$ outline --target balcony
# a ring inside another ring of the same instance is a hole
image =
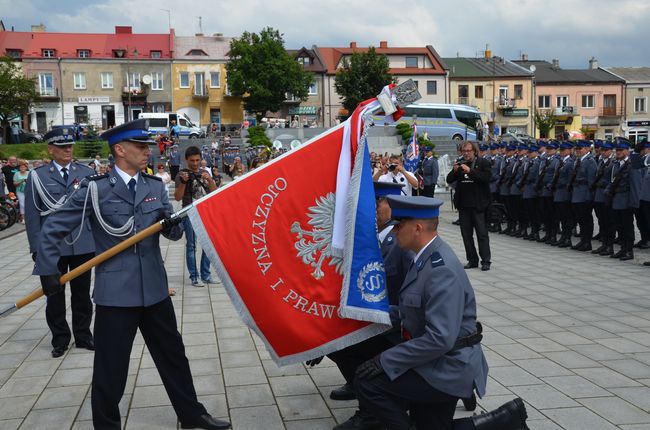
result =
[[[578,108],[574,106],[562,106],[555,108],[554,112],[556,116],[573,116],[578,115]]]
[[[209,93],[206,85],[199,85],[197,86],[193,86],[192,89],[192,97],[195,99],[205,100],[209,98]]]
[[[132,87],[126,86],[123,87],[122,96],[123,100],[128,100],[129,98],[132,100],[143,100],[147,98],[148,92],[148,86],[142,87]]]
[[[602,117],[621,117],[623,114],[623,109],[620,107],[603,107],[599,109],[599,116]]]
[[[60,98],[58,88],[44,88],[39,91],[39,97],[40,101],[60,101]]]
[[[294,94],[286,93],[285,94],[285,99],[284,103],[291,104],[300,104],[301,102],[301,100],[293,95]]]
[[[511,109],[516,107],[516,99],[512,98],[499,97],[499,99],[497,103],[498,108],[501,109]]]

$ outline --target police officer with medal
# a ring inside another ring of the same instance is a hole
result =
[[[491,412],[453,421],[457,399],[470,397],[475,389],[481,397],[485,392],[488,368],[480,343],[482,330],[476,319],[476,303],[473,289],[461,263],[451,248],[437,234],[439,208],[443,202],[439,199],[416,196],[388,196],[388,200],[396,225],[393,229],[400,247],[416,254],[399,292],[399,312],[392,320],[395,327],[400,327],[403,341],[357,367],[354,384],[361,408],[367,410],[390,430],[431,429],[527,429],[525,422],[527,417],[523,401],[516,399]]]
[[[47,133],[44,137],[48,144],[48,150],[53,162],[34,169],[28,177],[25,190],[25,222],[30,251],[35,261],[41,238],[43,225],[50,215],[56,211],[78,188],[83,178],[95,174],[94,170],[83,164],[72,162],[72,157],[74,141],[73,130],[65,128],[57,128]],[[52,358],[60,357],[67,350],[73,333],[76,347],[94,351],[94,342],[90,327],[93,309],[90,294],[91,272],[89,271],[70,282],[71,290],[72,334],[66,319],[66,299],[63,287],[56,293],[48,297],[46,304],[46,320],[52,334]],[[59,272],[64,273],[77,267],[94,257],[95,247],[89,221],[75,225],[70,234],[60,240],[57,267]]]
[[[167,277],[159,245],[159,234],[154,234],[96,267],[94,297],[96,308],[94,332],[95,336],[95,352],[92,387],[92,410],[94,427],[100,429],[120,429],[122,425],[118,405],[124,392],[134,337],[139,329],[152,356],[182,428],[224,429],[230,427],[230,423],[214,419],[198,401],[181,335],[178,331],[174,308],[168,293]],[[148,120],[140,119],[123,124],[105,132],[102,136],[108,143],[115,160],[115,168],[108,174],[92,176],[82,182],[80,189],[43,223],[34,273],[41,276],[44,293],[49,297],[62,291],[58,281],[61,273],[57,265],[60,255],[61,242],[74,228],[90,219],[97,253],[103,252],[137,232],[160,220],[164,220],[162,234],[170,240],[179,240],[183,233],[177,219],[168,218],[172,210],[164,185],[158,177],[142,173],[150,154]]]

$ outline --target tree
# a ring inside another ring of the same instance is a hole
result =
[[[350,113],[363,101],[378,95],[383,87],[391,83],[397,83],[396,79],[390,74],[389,61],[386,56],[377,54],[374,47],[370,47],[367,51],[362,53],[354,52],[349,59],[344,57],[342,65],[337,72],[335,79],[335,87],[337,92],[343,99],[343,105]]]
[[[229,54],[230,62],[226,65],[227,73],[227,85],[232,95],[242,97],[245,109],[249,112],[254,113],[259,124],[267,111],[275,112],[279,110],[287,97],[287,93],[300,100],[305,100],[308,96],[308,89],[313,80],[313,75],[305,71],[299,63],[285,51],[282,35],[274,28],[269,27],[262,30],[259,34],[244,32],[240,38],[231,41]]]
[[[38,97],[34,80],[24,76],[21,69],[8,57],[0,57],[0,123],[4,132],[4,141],[9,142],[8,138],[9,134],[9,120],[17,116],[28,113],[30,107]]]
[[[535,122],[540,132],[540,138],[548,138],[550,132],[555,126],[557,122],[557,119],[554,113],[551,109],[542,111],[538,110],[535,111],[534,116]]]

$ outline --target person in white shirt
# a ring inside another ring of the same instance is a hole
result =
[[[413,187],[418,187],[418,182],[415,176],[410,172],[406,171],[403,167],[401,157],[393,155],[389,159],[388,172],[381,175],[378,179],[379,182],[389,182],[404,185],[403,191],[403,195],[411,196]]]

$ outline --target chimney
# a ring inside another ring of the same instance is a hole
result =
[[[132,27],[130,26],[116,26],[115,29],[115,34],[132,34]]]
[[[39,32],[46,32],[46,27],[44,24],[40,23],[40,24],[31,26],[31,31],[32,33]]]
[[[357,43],[353,41],[354,42],[350,42],[349,47],[353,49],[356,48],[357,48]]]
[[[388,48],[387,41],[380,41],[380,48]]]
[[[589,61],[589,68],[590,70],[594,70],[598,69],[598,61],[596,58],[592,56],[592,57]]]
[[[555,69],[559,69],[560,67],[559,59],[552,59],[552,68]]]
[[[488,59],[492,57],[492,53],[489,47],[489,44],[486,44],[486,48],[484,52],[484,58]]]
[[[522,61],[528,61],[528,54],[524,53],[522,53],[521,58]]]
[[[202,37],[205,35],[202,33],[195,33],[195,37]]]

